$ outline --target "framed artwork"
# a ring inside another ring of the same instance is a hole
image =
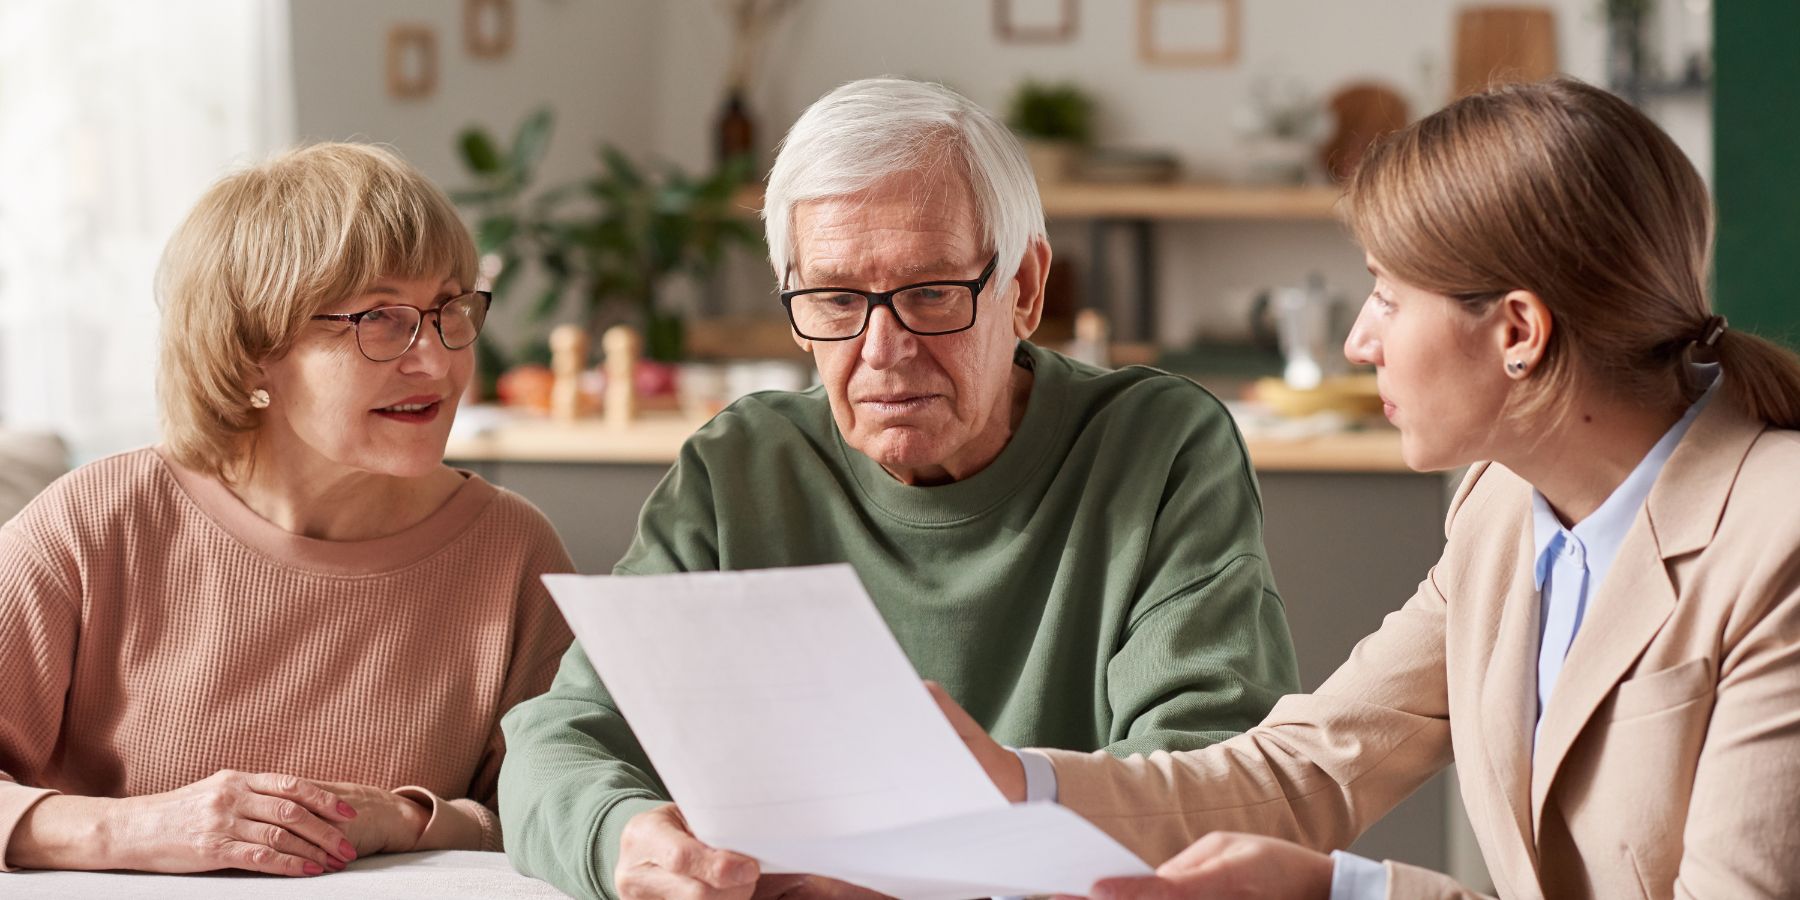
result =
[[[435,34],[429,27],[420,25],[397,25],[388,31],[386,73],[389,95],[401,99],[418,99],[429,95],[435,90],[437,78],[437,55]]]
[[[1196,67],[1233,65],[1238,60],[1241,19],[1240,0],[1138,0],[1139,45],[1140,59],[1150,65]]]
[[[490,59],[502,58],[510,52],[514,39],[515,18],[513,0],[464,0],[463,17],[463,28],[465,48],[472,57]]]
[[[992,0],[995,33],[1002,41],[1018,43],[1057,43],[1071,41],[1076,34],[1077,15],[1076,0]]]

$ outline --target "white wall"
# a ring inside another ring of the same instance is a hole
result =
[[[430,176],[451,187],[467,182],[453,143],[458,131],[478,123],[508,139],[517,123],[536,107],[549,104],[557,111],[557,131],[545,163],[544,177],[560,181],[589,170],[599,141],[611,141],[636,154],[648,149],[652,112],[643,79],[657,53],[658,8],[652,3],[579,0],[517,0],[515,41],[508,56],[493,60],[472,58],[463,47],[462,3],[445,0],[294,0],[292,14],[298,136],[309,141],[354,138],[390,142]],[[388,29],[397,24],[422,24],[436,31],[439,81],[431,96],[413,100],[390,97],[384,79]]]
[[[1105,144],[1173,150],[1195,172],[1230,170],[1239,155],[1232,123],[1257,79],[1275,75],[1322,96],[1353,80],[1384,80],[1411,98],[1417,115],[1442,102],[1446,93],[1457,0],[1245,0],[1240,61],[1224,68],[1153,69],[1137,59],[1135,0],[1079,0],[1078,35],[1067,44],[1001,44],[993,31],[990,0],[802,0],[769,38],[751,98],[762,146],[771,147],[803,108],[831,87],[854,78],[891,73],[942,80],[997,112],[1024,78],[1074,80],[1096,96]],[[297,0],[293,13],[299,135],[313,139],[359,137],[392,142],[429,174],[454,187],[465,179],[453,152],[454,135],[465,124],[477,121],[506,134],[531,107],[548,102],[558,110],[558,133],[546,165],[546,179],[559,181],[588,170],[601,139],[694,168],[710,165],[730,39],[728,21],[716,0],[515,0],[519,30],[512,54],[500,61],[471,60],[461,47],[461,3],[448,0]],[[1257,288],[1301,283],[1314,270],[1336,291],[1355,299],[1367,288],[1361,257],[1338,226],[1329,224],[1176,223],[1157,228],[1162,344],[1179,345],[1196,336],[1240,337],[1246,296]],[[382,63],[387,28],[402,21],[429,23],[439,34],[440,83],[434,96],[418,101],[391,100],[384,91]],[[1549,0],[1557,15],[1563,69],[1596,82],[1604,76],[1605,37],[1594,0]],[[717,285],[729,310],[775,312],[767,266],[743,257]],[[1704,102],[1670,101],[1660,105],[1664,120],[1705,171],[1710,166],[1709,117]],[[1058,256],[1081,263],[1088,252],[1085,228],[1062,222],[1050,234]],[[1124,255],[1114,255],[1109,264],[1126,290]],[[1681,34],[1690,34],[1703,17],[1683,19]],[[1673,8],[1691,0],[1662,0]]]
[[[1002,44],[994,34],[989,0],[806,0],[771,37],[752,99],[764,146],[771,146],[805,106],[838,83],[870,75],[899,74],[940,80],[1000,113],[1014,87],[1026,78],[1076,81],[1096,96],[1105,144],[1173,150],[1192,171],[1230,171],[1238,153],[1232,123],[1258,77],[1277,75],[1321,97],[1354,80],[1383,80],[1411,98],[1416,116],[1445,100],[1457,2],[1436,0],[1244,0],[1240,61],[1227,68],[1152,69],[1138,60],[1134,0],[1080,0],[1078,34],[1068,44]],[[1322,272],[1331,288],[1357,300],[1368,285],[1360,255],[1338,226],[1327,224],[1187,223],[1158,227],[1161,344],[1178,346],[1197,335],[1239,337],[1246,319],[1243,298],[1256,288],[1301,283],[1310,271]],[[655,60],[654,150],[694,167],[708,163],[729,42],[729,30],[713,4],[694,0],[669,0],[658,7],[665,24]],[[1558,16],[1559,52],[1564,70],[1595,82],[1604,76],[1605,37],[1595,0],[1550,0]],[[733,306],[770,307],[768,269],[744,265],[734,269]],[[1087,254],[1087,232],[1077,225],[1053,223],[1051,237],[1058,257],[1079,260]],[[1687,108],[1685,145],[1705,144],[1707,116]],[[1124,256],[1109,263],[1123,287]],[[1693,153],[1706,166],[1711,153]]]

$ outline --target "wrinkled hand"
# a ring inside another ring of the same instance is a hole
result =
[[[669,803],[640,813],[627,822],[621,836],[620,857],[614,871],[614,883],[621,900],[648,900],[666,898],[685,900],[750,900],[759,885],[760,869],[755,858],[706,846],[693,836],[676,806]]]
[[[939,684],[927,680],[926,686],[957,733],[994,783],[1010,802],[1023,802],[1027,795],[1024,768],[1017,755],[992,739],[979,724],[957,704]]]
[[[367,785],[351,783],[321,783],[321,787],[335,794],[358,811],[357,818],[342,827],[358,856],[386,853],[410,852],[414,850],[430,816],[429,811],[418,803],[396,793]]]
[[[1286,898],[1290,900],[1326,900],[1330,893],[1333,870],[1332,857],[1280,839],[1228,832],[1215,832],[1207,835],[1158,868],[1154,877],[1113,879],[1097,882],[1091,895],[1095,900],[1250,900],[1254,898]]]
[[[358,815],[353,805],[315,783],[292,775],[223,770],[203,780],[169,792],[117,801],[110,829],[119,867],[144,871],[182,873],[234,868],[293,877],[342,870],[357,854],[341,828]]]

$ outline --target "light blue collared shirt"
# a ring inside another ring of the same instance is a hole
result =
[[[1534,544],[1536,549],[1534,576],[1541,600],[1541,620],[1537,676],[1538,707],[1533,737],[1534,749],[1542,719],[1570,647],[1584,619],[1590,597],[1598,590],[1659,474],[1696,417],[1713,395],[1710,387],[1661,438],[1599,508],[1572,528],[1565,528],[1540,491],[1532,491]]]
[[[1534,579],[1540,595],[1541,624],[1537,668],[1537,693],[1539,701],[1533,735],[1534,752],[1538,730],[1569,649],[1585,617],[1589,599],[1597,592],[1665,464],[1717,387],[1716,367],[1708,365],[1714,383],[1662,437],[1597,510],[1570,529],[1564,527],[1540,491],[1532,491],[1535,556]],[[1384,864],[1340,851],[1333,853],[1334,869],[1330,900],[1377,900],[1386,896],[1388,879]]]

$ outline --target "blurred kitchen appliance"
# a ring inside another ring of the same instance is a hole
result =
[[[1296,391],[1317,388],[1326,378],[1347,368],[1340,349],[1347,329],[1347,305],[1326,290],[1322,276],[1314,272],[1304,287],[1276,288],[1258,295],[1251,313],[1253,331],[1265,334],[1273,330],[1283,361],[1283,380]]]

